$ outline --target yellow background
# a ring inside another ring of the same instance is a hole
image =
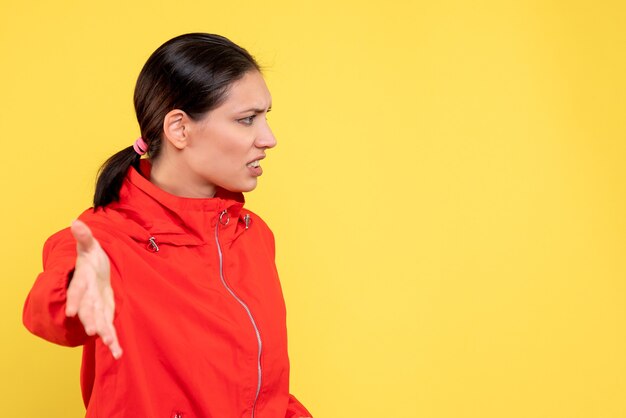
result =
[[[293,391],[316,417],[537,418],[626,418],[626,80],[626,8],[623,1],[330,1],[23,1],[1,1],[0,6],[0,181],[2,190],[0,396],[1,415],[27,417],[78,417],[83,415],[78,378],[80,350],[58,347],[31,336],[21,325],[21,304],[41,267],[41,246],[48,235],[65,226],[90,203],[96,169],[109,156],[139,136],[132,105],[133,84],[145,60],[164,40],[192,30],[223,34],[250,50],[262,62],[274,102],[270,119],[280,145],[269,153],[259,188],[248,196],[249,206],[264,217],[277,235],[278,262],[288,307]]]

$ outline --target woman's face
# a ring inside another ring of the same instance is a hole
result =
[[[208,186],[217,186],[235,192],[245,192],[253,190],[257,184],[257,179],[262,173],[260,162],[265,156],[265,150],[276,146],[276,140],[265,118],[271,107],[271,96],[261,74],[257,70],[247,72],[242,78],[231,85],[224,102],[199,120],[189,122],[187,132],[187,144],[183,152],[189,178],[185,180],[197,183],[200,189],[206,190]]]

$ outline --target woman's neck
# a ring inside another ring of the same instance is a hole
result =
[[[162,155],[156,159],[151,161],[152,164],[149,181],[161,189],[173,195],[188,198],[209,198],[214,197],[217,188],[213,185],[200,182],[188,171],[186,166],[182,166],[174,159]]]

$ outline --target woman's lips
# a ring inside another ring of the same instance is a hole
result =
[[[263,171],[261,166],[260,165],[260,160],[256,160],[251,162],[246,165],[252,174],[252,175],[256,176],[260,176],[261,175]]]

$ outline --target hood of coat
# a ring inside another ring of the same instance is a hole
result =
[[[89,209],[84,215],[88,224],[97,224],[122,230],[125,234],[140,242],[147,242],[152,238],[158,243],[165,243],[175,245],[203,245],[209,242],[215,242],[215,231],[219,228],[220,243],[230,243],[246,229],[244,218],[249,213],[243,210],[244,200],[243,194],[219,189],[214,198],[187,198],[173,195],[157,187],[149,181],[151,165],[147,159],[141,159],[139,171],[131,166],[120,190],[120,200],[97,210]]]

